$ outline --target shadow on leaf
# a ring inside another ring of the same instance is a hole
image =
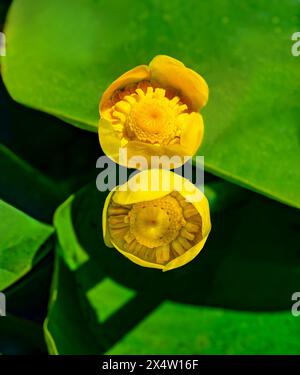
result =
[[[300,254],[297,245],[300,239],[298,227],[296,225],[298,214],[296,210],[251,193],[247,203],[212,216],[212,231],[205,247],[196,259],[186,266],[166,273],[156,270],[139,267],[128,260],[116,251],[105,246],[102,237],[102,209],[106,194],[98,192],[94,185],[90,185],[83,189],[67,204],[70,216],[57,214],[63,218],[57,226],[67,223],[72,230],[64,239],[60,238],[60,242],[65,244],[62,253],[67,264],[70,257],[76,261],[76,256],[69,253],[77,246],[81,248],[88,260],[77,265],[74,272],[78,288],[81,307],[87,318],[90,329],[94,331],[106,351],[162,303],[167,300],[198,306],[210,306],[249,311],[276,311],[290,309],[292,292],[300,288]],[[60,236],[66,236],[64,229]]]

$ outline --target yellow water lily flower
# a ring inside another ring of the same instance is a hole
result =
[[[161,169],[141,171],[123,185],[119,186],[107,196],[103,211],[103,234],[105,242],[108,247],[114,247],[121,253],[132,261],[144,267],[157,268],[166,271],[179,267],[191,261],[203,248],[211,228],[210,216],[208,202],[204,194],[189,181],[175,173]]]
[[[177,167],[184,163],[183,156],[194,156],[202,141],[204,130],[203,120],[199,111],[206,103],[208,99],[208,87],[204,79],[198,74],[176,59],[163,55],[158,55],[147,65],[141,65],[127,72],[121,76],[109,86],[102,96],[99,107],[100,114],[99,131],[100,144],[104,152],[116,162],[125,166],[136,167],[129,163],[130,158],[137,155],[145,157],[149,166],[151,161],[151,156],[180,156],[180,161],[173,165]],[[119,149],[127,147],[127,158],[120,160],[119,155]]]

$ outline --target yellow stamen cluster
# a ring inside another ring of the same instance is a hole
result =
[[[195,208],[192,203],[187,202],[178,192],[173,192],[164,197],[150,201],[141,202],[130,205],[121,205],[117,204],[112,200],[108,209],[108,225],[110,234],[112,241],[125,250],[146,261],[163,264],[183,254],[202,239],[201,228],[202,224],[201,217]]]
[[[181,131],[178,116],[188,110],[187,106],[181,102],[179,97],[167,95],[166,90],[158,87],[154,87],[147,84],[132,90],[126,91],[129,93],[117,96],[122,99],[118,100],[114,99],[114,104],[111,110],[111,114],[114,119],[112,123],[115,130],[120,137],[122,146],[125,146],[129,140],[136,140],[147,143],[154,144],[170,144],[179,143]]]

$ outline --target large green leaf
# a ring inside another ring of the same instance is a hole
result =
[[[49,247],[46,242],[50,237],[53,232],[53,228],[45,224],[39,222],[30,217],[1,200],[0,201],[0,231],[1,235],[0,248],[0,290],[3,290],[11,285],[32,269],[44,256],[49,251]]]
[[[92,133],[84,132],[67,124],[62,125],[60,120],[44,113],[27,108],[13,101],[9,96],[0,77],[0,101],[1,105],[0,114],[0,168],[2,172],[0,178],[0,197],[31,216],[43,221],[51,222],[54,211],[72,192],[77,190],[91,180],[95,173],[95,161],[99,153],[98,141]],[[42,123],[43,129],[39,131]]]
[[[53,214],[58,205],[64,200],[67,195],[65,190],[62,186],[46,176],[21,159],[5,146],[0,143],[0,167],[1,171],[0,178],[0,198],[11,204],[15,207],[25,212],[29,215],[39,220],[46,222],[51,222]]]
[[[68,190],[68,193],[63,200],[71,194],[70,187],[75,191],[90,181],[96,158],[99,156],[100,152],[98,140],[93,133],[83,132],[79,129],[67,124],[56,118],[47,114],[23,106],[14,101],[8,94],[0,76],[0,100],[1,104],[0,119],[1,124],[0,131],[0,142],[2,143],[22,159],[51,179],[55,180],[56,186],[59,182],[59,190]]]
[[[20,210],[41,221],[52,222],[52,217],[55,210],[68,196],[92,179],[95,173],[94,163],[99,153],[98,141],[92,134],[70,126],[62,126],[60,120],[41,112],[26,108],[12,100],[7,93],[0,78],[0,101],[1,105],[0,114],[0,167],[1,171],[0,180],[0,197]],[[42,123],[43,131],[39,131]]]
[[[52,354],[98,354],[101,350],[101,346],[97,342],[96,337],[93,337],[93,333],[89,331],[88,327],[84,326],[84,322],[76,289],[77,289],[76,280],[74,275],[64,264],[61,258],[57,256],[55,269],[52,286],[52,292],[49,305],[49,312],[44,324],[44,333],[49,353]]]
[[[300,240],[297,211],[251,193],[247,201],[241,202],[231,209],[212,214],[212,231],[204,249],[194,261],[184,267],[166,273],[137,266],[103,243],[101,229],[101,213],[105,195],[98,192],[93,183],[68,199],[56,212],[55,221],[60,247],[53,293],[53,298],[46,326],[46,336],[51,353],[79,354],[83,351],[125,354],[192,353],[260,353],[264,354],[287,353],[299,353],[300,347],[299,340],[300,328],[297,320],[290,312],[292,294],[300,288],[300,273],[298,244]],[[213,183],[208,190],[213,210],[217,200],[211,191],[214,187]],[[79,345],[83,335],[88,345]],[[73,302],[72,309],[67,301],[70,297]]]
[[[204,145],[198,153],[206,155],[206,169],[218,175],[283,202],[300,207],[299,186],[300,182],[298,133],[300,77],[299,60],[291,55],[291,36],[299,27],[300,9],[298,0],[257,0],[243,1],[237,0],[185,1],[177,0],[155,1],[122,0],[110,1],[78,0],[72,1],[48,0],[14,0],[6,24],[7,42],[7,55],[3,60],[3,77],[9,92],[17,101],[53,114],[77,126],[96,131],[98,119],[98,101],[104,89],[123,72],[139,64],[148,63],[156,54],[167,54],[175,57],[205,76],[210,86],[210,100],[204,114],[206,126]]]
[[[37,322],[41,324],[44,320],[47,314],[47,307],[49,299],[50,286],[53,272],[53,260],[54,256],[53,252],[46,253],[47,249],[44,253],[43,259],[36,264],[30,271],[15,283],[5,290],[6,302],[8,313],[21,318]],[[53,250],[54,241],[50,241],[45,244],[50,246],[48,248]]]

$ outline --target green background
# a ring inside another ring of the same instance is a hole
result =
[[[8,4],[0,6],[1,17],[7,40],[7,55],[1,59],[0,116],[1,121],[0,182],[0,289],[6,293],[9,316],[0,320],[0,352],[7,353],[95,354],[100,353],[123,354],[300,354],[300,320],[291,314],[291,295],[300,289],[299,213],[300,203],[299,101],[300,59],[291,55],[291,35],[300,29],[300,2],[296,0],[203,1],[189,0],[156,1],[58,0],[14,0],[6,14]],[[210,89],[210,99],[203,113],[205,124],[204,142],[197,154],[205,156],[205,190],[210,202],[212,217],[212,230],[204,250],[193,262],[180,269],[165,273],[138,267],[104,245],[101,233],[101,211],[106,195],[95,188],[96,160],[102,153],[97,141],[98,103],[105,88],[122,73],[140,64],[147,64],[156,54],[166,54],[178,59],[205,77]]]

